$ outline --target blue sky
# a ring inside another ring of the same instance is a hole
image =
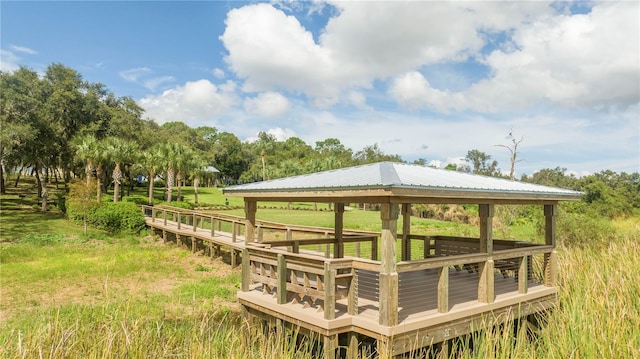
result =
[[[0,68],[11,72],[21,65],[41,72],[54,61],[78,70],[86,81],[103,83],[118,96],[132,96],[156,122],[181,121],[193,127],[208,125],[236,134],[241,140],[253,140],[261,130],[283,139],[295,135],[311,145],[333,136],[355,151],[376,143],[386,153],[399,155],[408,162],[422,157],[436,164],[458,163],[469,149],[478,149],[495,157],[504,171],[509,171],[508,151],[495,145],[511,143],[506,136],[511,130],[521,142],[517,176],[544,168],[563,167],[578,175],[606,170],[640,172],[640,14],[638,2],[339,2],[328,1],[292,2],[199,1],[195,2],[0,2]]]

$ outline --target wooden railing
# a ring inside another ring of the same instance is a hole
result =
[[[433,269],[437,269],[437,310],[443,314],[450,310],[449,299],[449,274],[450,268],[477,273],[478,301],[492,303],[495,297],[494,288],[494,275],[497,270],[505,277],[512,276],[517,280],[519,293],[524,294],[528,292],[529,281],[533,279],[531,266],[533,257],[539,255],[544,256],[542,283],[548,286],[555,286],[556,257],[555,248],[549,245],[536,245],[526,242],[502,240],[493,240],[493,254],[480,253],[480,244],[478,239],[458,237],[432,236],[426,236],[417,239],[425,240],[424,251],[425,259],[399,262],[396,266],[397,273],[405,273]]]
[[[323,258],[316,256],[280,251],[252,246],[247,246],[242,253],[243,257],[249,260],[243,260],[242,269],[242,291],[249,291],[252,285],[257,284],[261,285],[263,293],[276,294],[278,304],[284,304],[291,301],[303,303],[305,307],[316,307],[323,312],[326,320],[335,319],[336,309],[336,301],[348,297],[348,313],[353,314],[357,313],[357,281],[354,277],[353,259],[346,258],[336,259]]]

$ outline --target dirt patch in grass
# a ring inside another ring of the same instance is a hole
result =
[[[0,324],[38,310],[58,308],[73,305],[96,306],[108,303],[141,302],[153,302],[153,306],[164,307],[165,311],[174,313],[187,312],[194,306],[193,299],[179,292],[180,286],[191,285],[204,288],[212,282],[224,286],[226,291],[236,290],[238,283],[230,283],[240,271],[239,267],[233,268],[225,262],[225,257],[211,258],[200,253],[192,253],[187,249],[147,236],[139,240],[139,248],[153,248],[153,251],[137,250],[129,250],[124,246],[120,255],[125,256],[125,265],[137,268],[128,273],[112,275],[106,270],[99,270],[94,273],[83,274],[77,278],[64,275],[47,280],[41,280],[34,283],[24,283],[20,281],[1,280],[3,289],[0,298]],[[112,259],[100,253],[101,250],[114,252],[108,246],[123,246],[119,243],[113,244],[93,240],[86,243],[61,244],[48,252],[49,264],[56,253],[56,248],[60,248],[60,254],[65,247],[73,246],[76,251],[86,251],[86,258],[80,261],[89,261],[91,265],[108,267],[106,263]],[[204,293],[194,297],[199,307],[205,306],[222,305],[237,311],[237,302],[218,297],[206,298]],[[135,263],[145,261],[145,264],[135,267]],[[18,246],[21,244],[3,244],[10,246]],[[32,266],[39,266],[37,260]],[[136,258],[136,256],[147,256],[144,258]],[[11,266],[11,262],[2,266]]]

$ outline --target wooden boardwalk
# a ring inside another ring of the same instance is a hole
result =
[[[478,239],[452,237],[411,235],[407,240],[422,242],[418,248],[425,258],[415,260],[407,259],[397,263],[396,309],[397,321],[390,325],[385,324],[386,299],[380,297],[389,274],[383,273],[376,249],[378,237],[345,231],[343,242],[352,243],[360,250],[360,243],[367,243],[370,250],[361,258],[359,252],[349,251],[350,255],[334,258],[329,246],[334,240],[324,228],[294,227],[301,233],[325,233],[323,238],[295,240],[292,227],[257,222],[259,240],[245,243],[246,221],[242,218],[220,214],[208,214],[176,209],[143,207],[147,225],[166,240],[189,246],[193,252],[201,250],[212,256],[220,255],[223,247],[231,252],[231,265],[235,266],[242,261],[242,285],[236,296],[249,318],[258,318],[267,323],[285,323],[300,332],[324,337],[324,346],[337,348],[338,336],[361,336],[375,339],[379,344],[387,342],[393,353],[399,354],[437,343],[490,326],[495,318],[517,318],[547,310],[556,304],[557,288],[549,278],[548,265],[553,258],[554,247],[514,241],[495,240],[492,257],[480,251]],[[262,241],[262,227],[282,231],[281,240]],[[487,282],[491,283],[489,299],[483,298]],[[333,351],[325,351],[331,358]]]

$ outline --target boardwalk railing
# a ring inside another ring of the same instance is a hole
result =
[[[231,239],[233,253],[242,252],[242,292],[259,290],[266,294],[275,295],[279,304],[294,302],[322,311],[326,320],[334,319],[337,315],[360,315],[359,310],[377,314],[379,319],[388,314],[379,311],[386,306],[382,301],[395,300],[380,292],[380,278],[381,262],[377,260],[378,235],[367,232],[344,232],[342,242],[347,247],[344,258],[331,258],[336,239],[330,229],[277,224],[256,220],[257,241],[253,243],[244,243],[245,220],[240,217],[221,214],[207,214],[173,208],[142,206],[142,210],[152,223],[158,222],[166,226],[169,221],[176,223],[180,234],[189,233],[193,239],[214,240],[214,235],[228,235]],[[405,314],[399,314],[401,320],[411,314],[410,310],[426,311],[433,310],[442,313],[450,312],[456,304],[474,300],[480,303],[493,303],[497,292],[513,295],[526,295],[532,285],[556,286],[557,255],[553,246],[506,240],[494,240],[492,253],[481,253],[480,239],[476,238],[398,234],[398,240],[402,242],[401,260],[395,266],[400,281],[396,298]],[[262,230],[281,231],[283,239],[265,239]],[[306,238],[294,238],[294,234],[306,234]],[[360,299],[367,304],[359,307]]]

